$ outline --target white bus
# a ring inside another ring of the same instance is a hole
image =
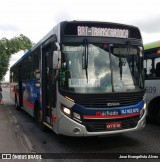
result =
[[[144,46],[144,58],[145,78],[146,95],[146,99],[148,108],[148,115],[149,120],[156,122],[160,124],[160,41],[156,41],[156,42],[149,43]]]
[[[137,27],[126,25],[113,23],[101,22],[75,21],[66,21],[60,23],[55,27],[17,62],[10,68],[10,75],[11,95],[18,109],[23,109],[40,122],[42,126],[48,127],[58,134],[62,134],[70,136],[96,136],[121,133],[139,130],[145,126],[146,113],[144,96],[145,94],[143,68],[143,45],[140,32]]]

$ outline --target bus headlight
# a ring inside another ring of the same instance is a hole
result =
[[[81,115],[79,113],[71,111],[73,110],[69,108],[63,105],[62,105],[61,109],[64,114],[73,119],[81,123],[82,123],[81,119]]]
[[[69,108],[62,106],[62,110],[67,116],[71,116],[71,110]]]

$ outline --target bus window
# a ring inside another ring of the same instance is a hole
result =
[[[34,78],[37,79],[37,73],[41,72],[40,71],[40,49],[38,48],[34,53],[33,55],[34,59],[33,72],[34,70]]]
[[[151,72],[152,66],[152,60],[150,59],[146,60],[144,62],[145,75],[146,77],[151,76],[152,76]]]
[[[159,61],[156,65],[156,72],[155,70],[156,74],[156,77],[160,77],[160,63]]]
[[[154,63],[155,67],[155,73],[156,77],[160,77],[160,58],[156,58],[154,62],[156,63]]]

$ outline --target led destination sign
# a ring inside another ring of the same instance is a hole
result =
[[[77,35],[80,36],[95,36],[110,37],[126,38],[130,37],[129,36],[129,30],[125,29],[108,28],[95,27],[81,26],[77,26]]]

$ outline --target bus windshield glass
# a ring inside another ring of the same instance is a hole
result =
[[[62,44],[62,66],[60,71],[60,75],[59,79],[60,83],[60,89],[66,91],[74,93],[99,93],[120,92],[137,91],[143,88],[143,84],[142,65],[143,64],[142,59],[142,47],[138,46],[133,46],[128,44],[124,45],[116,44],[109,44],[105,43],[97,44],[91,44],[87,43],[87,44],[81,43],[83,44]]]

